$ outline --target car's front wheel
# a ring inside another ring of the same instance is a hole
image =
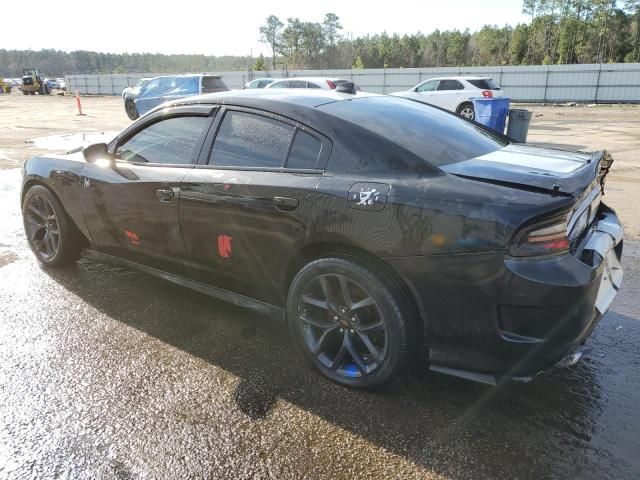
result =
[[[412,343],[415,339],[413,320],[409,318],[403,295],[374,268],[368,267],[365,263],[345,258],[322,258],[305,265],[293,280],[288,296],[287,317],[293,336],[306,358],[324,375],[335,382],[352,387],[368,388],[382,384],[395,374],[402,373],[412,360],[413,352]]]
[[[134,102],[134,101],[128,98],[125,102],[125,110],[127,114],[127,115],[131,120],[135,120],[140,117]]]
[[[475,112],[473,104],[474,103],[466,102],[459,106],[456,112],[459,115],[470,120],[474,120],[475,118]]]
[[[39,261],[44,265],[54,267],[69,264],[76,260],[80,257],[82,246],[81,235],[69,217],[56,197],[45,187],[41,185],[34,185],[25,194],[22,211],[25,231],[29,245]]]

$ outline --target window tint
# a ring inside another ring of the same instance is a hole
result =
[[[228,91],[228,88],[224,82],[220,78],[216,77],[208,77],[206,76],[202,78],[202,93],[212,93],[224,91]]]
[[[263,88],[270,84],[271,83],[273,83],[273,80],[261,80],[257,88]]]
[[[132,162],[172,164],[188,164],[193,162],[194,151],[203,130],[209,121],[208,117],[174,117],[152,124],[118,147],[116,155],[119,159]]]
[[[275,82],[268,88],[287,88],[289,81],[283,81],[281,82]]]
[[[439,85],[438,88],[439,91],[446,90],[459,90],[464,89],[462,85],[459,81],[455,80],[441,80]]]
[[[307,88],[307,83],[306,81],[296,80],[291,80],[289,83],[289,88]]]
[[[491,79],[472,79],[474,80],[469,79],[468,82],[472,85],[480,89],[489,90],[500,90],[500,86],[495,82]]]
[[[417,87],[416,91],[419,92],[423,92],[432,91],[436,90],[437,86],[438,86],[439,80],[430,80],[432,81],[427,81]]]
[[[315,137],[301,130],[297,130],[291,150],[286,165],[287,168],[303,169],[312,169],[316,167],[316,164],[321,151],[321,142]]]
[[[215,140],[209,163],[215,166],[260,167],[279,167],[283,166],[294,128],[281,122],[258,115],[242,112],[228,111],[225,115]]]
[[[403,98],[388,96],[355,98],[347,102],[334,102],[317,107],[337,117],[366,129],[410,152],[434,166],[445,165],[477,157],[505,147],[506,142],[475,125],[454,115],[418,102],[409,101]]]
[[[320,86],[314,83],[310,82],[308,82],[308,88],[313,88],[317,89],[321,88]]]

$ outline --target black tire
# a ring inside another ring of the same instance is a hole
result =
[[[50,87],[46,84],[45,83],[44,88],[45,94],[48,95],[52,92],[51,91]]]
[[[31,95],[35,95],[36,93],[36,91],[29,91],[30,96]]]
[[[475,120],[475,111],[473,103],[469,102],[464,102],[466,103],[463,103],[457,108],[456,113],[464,118],[466,118],[470,120]]]
[[[132,99],[129,99],[125,100],[125,110],[127,114],[127,115],[131,120],[135,120],[140,117],[135,104],[135,103]]]
[[[309,362],[328,378],[342,385],[359,388],[371,388],[381,385],[395,375],[406,373],[415,355],[415,325],[409,314],[411,310],[405,303],[406,296],[393,285],[376,269],[359,259],[329,257],[316,260],[303,267],[294,278],[289,291],[287,306],[287,318],[295,343]],[[322,301],[323,292],[330,292]]]
[[[22,90],[23,95],[29,95],[29,92],[25,90]]]
[[[23,222],[28,243],[39,262],[48,267],[58,267],[70,264],[80,258],[82,247],[82,236],[73,222],[69,217],[56,197],[45,187],[41,185],[34,185],[26,192],[22,206]]]

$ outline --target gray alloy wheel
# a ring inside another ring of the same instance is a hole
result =
[[[35,185],[29,189],[25,195],[23,206],[23,222],[28,243],[38,260],[43,264],[49,266],[59,266],[71,263],[79,258],[82,248],[81,235],[56,198],[48,189],[41,185]]]
[[[473,104],[469,103],[464,103],[466,104],[463,104],[458,108],[457,113],[461,116],[470,120],[474,120],[475,118],[475,113],[474,109]]]
[[[292,281],[287,304],[287,319],[297,346],[309,362],[328,378],[338,383],[351,387],[368,388],[380,385],[392,376],[408,372],[410,363],[414,356],[415,326],[407,313],[404,296],[371,265],[347,258],[328,257],[316,260],[304,266]]]

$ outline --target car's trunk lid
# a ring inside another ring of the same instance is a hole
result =
[[[609,157],[602,151],[591,154],[530,146],[510,144],[502,149],[468,160],[450,164],[440,167],[448,173],[462,177],[527,190],[545,193],[570,195],[577,197],[595,181],[602,180],[611,162],[605,166],[602,160]]]

